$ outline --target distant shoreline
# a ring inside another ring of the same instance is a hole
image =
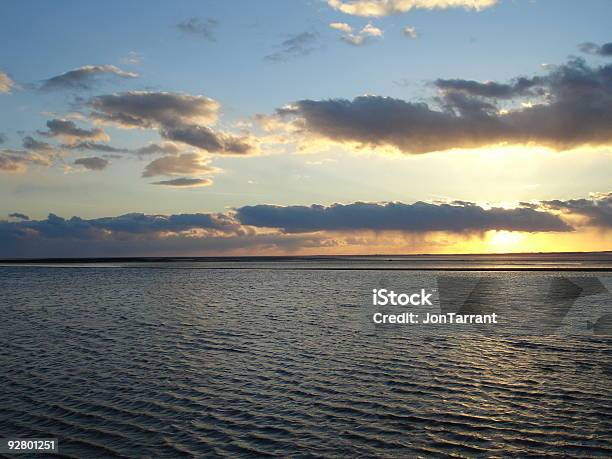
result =
[[[292,256],[253,256],[197,257],[119,257],[97,258],[58,258],[12,259],[0,260],[0,266],[38,266],[71,268],[110,265],[116,268],[184,269],[246,270],[252,269],[269,270],[317,270],[340,271],[426,271],[521,272],[612,272],[612,252],[570,252],[548,253],[498,254],[458,254],[380,255]]]
[[[395,268],[387,267],[292,267],[273,268],[257,266],[249,267],[224,267],[220,266],[200,267],[162,267],[144,266],[140,265],[138,266],[114,266],[111,268],[124,269],[163,269],[168,270],[172,269],[179,270],[256,270],[279,271],[395,271],[399,272],[404,271],[431,271],[454,272],[565,272],[612,272],[612,267],[514,267],[510,268],[506,267],[502,268],[496,267],[399,267]],[[16,266],[17,267],[34,266],[60,268],[71,269],[84,268],[85,266],[73,264],[53,264],[53,266],[48,266],[37,263],[8,263],[0,262],[0,267]]]
[[[463,259],[484,258],[498,259],[502,257],[511,258],[526,258],[531,259],[544,258],[563,259],[570,262],[573,257],[587,257],[591,258],[608,257],[612,263],[612,251],[600,251],[598,252],[542,252],[520,253],[489,253],[461,254],[378,254],[356,255],[315,255],[293,256],[204,256],[200,257],[180,256],[156,257],[63,257],[37,258],[14,258],[0,259],[0,264],[38,264],[42,263],[63,264],[83,263],[87,264],[104,263],[145,263],[200,262],[263,262],[282,261],[286,262],[293,261],[341,261],[349,259],[380,259],[387,258],[391,261],[398,261],[404,259],[415,261],[431,259],[438,261],[450,261],[457,262]]]

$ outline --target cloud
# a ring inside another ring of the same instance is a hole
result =
[[[588,198],[565,200],[556,200],[544,201],[540,203],[539,207],[546,210],[557,210],[567,214],[581,216],[587,218],[589,225],[606,228],[612,228],[612,191],[605,193],[594,193]]]
[[[274,253],[291,251],[306,247],[324,247],[334,243],[329,238],[313,235],[282,235],[275,233],[259,233],[243,227],[226,214],[202,214],[153,215],[130,214],[86,220],[76,217],[65,219],[53,214],[43,220],[16,222],[0,221],[0,258],[70,257],[147,256],[157,255],[164,256],[230,253],[235,250]]]
[[[13,218],[21,220],[30,220],[30,217],[27,215],[20,213],[15,212],[8,215],[11,218]]]
[[[137,73],[124,71],[113,65],[87,65],[50,78],[42,82],[39,90],[46,91],[63,90],[67,89],[74,90],[87,90],[92,89],[100,82],[102,77],[117,77],[126,79],[139,77]]]
[[[23,138],[22,144],[23,148],[28,150],[41,151],[48,151],[53,150],[56,148],[50,144],[46,142],[39,141],[30,136],[27,136]]]
[[[50,167],[55,160],[60,158],[65,154],[62,150],[57,148],[57,147],[46,142],[40,141],[30,136],[25,136],[22,141],[22,147],[26,150],[21,152],[24,157],[24,161],[21,165],[25,166],[29,164]]]
[[[541,145],[559,151],[588,146],[612,146],[612,65],[591,67],[579,58],[551,70],[548,75],[531,79],[519,78],[508,84],[479,83],[466,80],[439,80],[435,83],[441,91],[435,105],[379,96],[361,96],[353,99],[301,100],[277,110],[277,117],[291,127],[293,141],[304,144],[321,141],[343,144],[350,148],[390,149],[408,154],[416,154],[464,148],[476,148],[501,144]],[[538,97],[529,104],[522,105],[527,88]],[[503,100],[505,104],[515,104],[501,110],[499,105]]]
[[[0,150],[0,171],[8,173],[22,173],[26,171],[29,165],[49,167],[52,163],[51,158],[46,154],[40,154],[36,152],[31,152],[20,150],[14,150],[7,149],[3,150]]]
[[[13,80],[5,73],[1,71],[0,72],[0,94],[5,94],[10,93],[11,89],[13,88],[15,84]]]
[[[168,127],[161,130],[160,133],[164,138],[175,141],[181,142],[212,153],[220,153],[227,154],[244,155],[252,153],[257,149],[253,141],[245,136],[237,136],[230,134],[216,132],[206,126],[192,125],[185,125],[176,127]]]
[[[154,182],[151,184],[172,187],[184,188],[199,187],[212,185],[213,181],[207,178],[190,178],[183,177],[169,180]]]
[[[376,38],[379,38],[383,36],[383,31],[369,23],[365,26],[357,33],[355,35],[351,26],[345,23],[331,23],[330,27],[336,30],[343,32],[341,39],[347,43],[356,46],[364,45]]]
[[[359,16],[374,17],[378,17],[405,13],[413,9],[443,9],[455,7],[462,7],[466,9],[481,10],[492,6],[496,4],[498,0],[326,0],[329,6],[346,14]]]
[[[207,173],[218,173],[218,169],[210,165],[210,160],[204,158],[200,155],[193,153],[188,153],[175,156],[166,156],[156,159],[147,165],[142,173],[142,177],[166,176],[185,175]]]
[[[159,155],[177,155],[186,149],[172,142],[166,142],[158,143],[152,142],[147,145],[133,149],[117,147],[106,144],[88,141],[80,141],[75,143],[59,145],[61,149],[75,151],[94,151],[106,153],[105,157],[121,158],[122,156],[109,154],[118,153],[134,155],[139,157]],[[40,147],[56,148],[51,145],[43,142],[37,142],[37,144],[32,144],[31,141],[26,142],[24,138],[24,148],[32,148],[40,144]]]
[[[106,153],[127,153],[139,156],[147,156],[159,154],[166,155],[170,154],[175,155],[181,152],[182,150],[179,146],[171,142],[164,142],[161,144],[153,143],[134,149],[115,147],[105,144],[87,141],[81,141],[76,143],[60,145],[64,149],[70,150],[93,151],[98,151]]]
[[[185,94],[159,92],[129,92],[116,94],[99,96],[90,99],[87,104],[92,110],[91,116],[95,121],[113,124],[123,128],[157,128],[161,136],[166,139],[183,143],[215,154],[251,154],[258,151],[255,139],[247,135],[235,135],[214,130],[210,126],[217,122],[220,105],[217,101],[204,96],[196,96]]]
[[[127,149],[114,147],[109,145],[94,142],[86,141],[81,141],[76,143],[70,144],[62,145],[62,148],[73,150],[85,150],[98,151],[108,153],[125,153],[131,151]]]
[[[21,173],[27,170],[27,166],[28,162],[26,157],[9,153],[5,151],[0,151],[0,171],[4,172],[13,173]]]
[[[418,35],[417,31],[415,27],[407,26],[402,29],[402,32],[404,36],[409,38],[414,39],[418,37]]]
[[[259,227],[276,228],[288,233],[322,231],[354,231],[361,230],[422,232],[437,231],[459,232],[497,230],[538,232],[542,231],[570,231],[571,227],[558,217],[548,213],[528,208],[505,209],[501,208],[484,209],[472,203],[465,203],[458,205],[418,202],[413,204],[393,203],[382,204],[357,202],[353,204],[335,204],[328,207],[318,205],[306,206],[277,206],[267,205],[247,206],[237,209],[237,218],[242,224]]]
[[[602,45],[598,45],[594,43],[589,42],[583,43],[579,45],[579,49],[583,52],[587,54],[591,54],[606,57],[612,57],[612,42],[606,43]]]
[[[489,98],[506,99],[510,99],[519,96],[530,95],[537,95],[530,91],[537,87],[541,87],[545,81],[543,78],[537,77],[530,78],[520,77],[510,83],[504,84],[492,81],[484,82],[479,82],[471,80],[457,79],[439,79],[435,80],[434,85],[441,90],[445,92],[461,92],[469,95]]]
[[[218,22],[212,18],[203,19],[195,17],[192,17],[177,24],[177,28],[182,32],[186,34],[198,36],[210,41],[215,41],[214,30],[218,26]]]
[[[482,237],[484,232],[497,230],[548,233],[580,236],[579,228],[568,223],[576,215],[590,216],[589,224],[610,230],[610,203],[612,192],[592,194],[588,199],[525,202],[515,208],[482,207],[474,203],[458,200],[447,203],[364,203],[300,206],[282,206],[260,205],[246,206],[223,213],[203,213],[164,215],[148,215],[140,213],[89,219],[74,217],[65,219],[53,214],[42,220],[0,221],[0,257],[140,256],[167,255],[192,255],[231,253],[284,254],[294,251],[318,252],[330,249],[335,252],[354,246],[360,251],[373,247],[388,250],[397,249],[398,242],[405,248],[419,244],[418,251],[446,244],[435,240],[439,235],[459,241]],[[182,178],[158,182],[162,186],[193,186],[199,178]]]
[[[103,170],[108,166],[109,162],[108,160],[103,158],[97,157],[87,157],[83,158],[79,158],[74,161],[74,165],[79,165],[89,170],[95,171],[99,171]]]
[[[343,32],[347,34],[352,33],[352,28],[349,24],[345,23],[342,23],[336,22],[334,23],[330,23],[329,26],[334,29]]]
[[[6,235],[10,233],[15,236],[25,236],[34,234],[38,237],[46,238],[89,239],[105,238],[109,232],[119,236],[133,235],[137,236],[171,232],[181,232],[196,229],[208,229],[224,231],[233,231],[239,226],[225,215],[207,214],[150,215],[138,213],[133,213],[114,217],[106,217],[87,220],[77,217],[73,217],[67,220],[51,213],[46,220],[11,223],[0,221],[0,234]]]
[[[176,144],[169,142],[165,142],[161,144],[151,143],[145,146],[139,148],[133,151],[136,154],[140,156],[160,154],[178,154],[181,150]]]
[[[77,126],[74,121],[62,119],[53,119],[46,122],[48,130],[40,132],[40,134],[50,137],[57,137],[69,144],[77,143],[82,140],[105,141],[110,140],[109,136],[100,128],[84,129]]]
[[[115,124],[124,128],[153,128],[161,126],[173,126],[179,124],[211,124],[216,122],[220,105],[217,101],[204,96],[197,96],[179,93],[157,92],[145,92],[135,91],[92,97],[87,104],[92,110],[91,116],[98,121]]]
[[[0,134],[0,144],[2,144],[6,142],[7,140],[7,136],[5,134],[1,133]]]
[[[361,96],[352,100],[334,99],[320,101],[302,100],[279,110],[279,115],[285,119],[289,118],[301,129],[296,133],[304,135],[304,142],[323,139],[342,144],[374,148],[390,146],[402,152],[416,154],[467,146],[476,146],[487,143],[492,136],[485,131],[473,126],[471,121],[445,112],[433,110],[425,103],[413,103],[391,98],[375,96]]]
[[[280,49],[277,51],[264,57],[265,60],[276,62],[284,62],[294,58],[301,57],[308,55],[317,49],[318,34],[311,32],[303,32],[290,37],[281,43],[279,47]]]

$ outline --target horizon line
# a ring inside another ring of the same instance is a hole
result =
[[[451,257],[468,256],[519,256],[542,255],[612,255],[612,250],[604,250],[602,251],[571,251],[549,252],[524,252],[456,253],[422,253],[408,254],[404,253],[396,254],[383,253],[377,254],[334,254],[327,255],[323,254],[307,255],[213,255],[191,256],[187,255],[171,256],[120,256],[98,257],[46,257],[0,258],[0,263],[39,262],[81,262],[128,261],[179,260],[184,261],[188,260],[247,259],[323,259],[369,257],[434,257],[447,256]]]

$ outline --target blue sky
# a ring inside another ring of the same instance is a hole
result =
[[[229,118],[267,112],[289,101],[308,98],[347,97],[370,93],[409,98],[423,96],[424,86],[433,79],[457,77],[484,80],[506,80],[517,75],[538,73],[541,63],[562,63],[570,54],[578,54],[577,44],[589,41],[599,43],[609,41],[609,25],[603,18],[612,16],[612,4],[605,0],[583,2],[567,0],[505,1],[479,12],[463,9],[415,10],[406,14],[374,19],[345,15],[316,0],[212,1],[83,2],[71,1],[40,2],[40,1],[3,2],[0,35],[0,59],[4,68],[17,82],[32,83],[87,64],[110,63],[120,66],[130,51],[142,55],[142,62],[136,68],[143,76],[137,81],[109,89],[152,88],[208,95],[222,101]],[[275,64],[264,60],[284,39],[306,31],[319,33],[318,49],[307,56]],[[352,47],[338,40],[338,33],[327,26],[332,22],[347,22],[357,27],[371,22],[385,31],[385,38],[368,46]],[[215,42],[187,36],[177,31],[176,24],[191,17],[216,19],[219,23],[214,29]],[[14,108],[27,104],[41,106],[59,104],[64,95],[43,99],[24,92],[2,103]],[[410,41],[400,34],[404,26],[416,26],[420,38]],[[37,128],[23,120],[16,129]],[[2,112],[3,125],[11,115],[5,108]],[[404,80],[410,84],[405,87],[394,83]]]
[[[50,213],[91,219],[128,213],[165,214],[220,212],[254,204],[301,205],[364,202],[465,200],[484,206],[511,206],[523,201],[583,198],[610,190],[611,150],[600,132],[591,139],[571,139],[561,146],[541,132],[516,136],[488,141],[459,139],[457,146],[427,147],[426,151],[409,151],[394,140],[402,131],[384,139],[358,133],[354,139],[339,130],[331,133],[300,106],[293,124],[277,113],[298,101],[310,101],[323,110],[333,109],[317,102],[373,96],[415,104],[422,103],[442,114],[447,95],[435,81],[456,79],[507,84],[521,77],[556,78],[554,68],[571,69],[571,59],[582,59],[588,71],[604,75],[611,58],[595,48],[611,41],[608,17],[612,17],[612,2],[605,0],[580,1],[562,0],[474,0],[481,8],[457,7],[426,9],[419,0],[387,0],[387,4],[415,6],[403,13],[368,16],[345,13],[328,0],[186,1],[83,2],[79,1],[5,1],[0,8],[0,71],[14,84],[0,95],[0,149],[15,165],[0,171],[0,216],[18,212],[42,220]],[[223,154],[176,140],[179,134],[168,134],[171,124],[154,119],[145,129],[92,118],[91,101],[98,97],[137,91],[211,98],[220,106],[215,120],[207,124],[219,139],[245,139],[258,145],[254,155]],[[187,153],[199,163],[142,178],[145,167],[160,157],[70,148],[78,142],[52,133],[45,124],[52,119],[68,120],[83,130],[102,129],[106,146],[132,152],[151,143],[175,142],[174,158]],[[86,66],[107,66],[84,88],[67,87],[44,91],[45,81]],[[494,100],[499,110],[550,104],[543,92],[555,89],[554,82],[541,92]],[[257,117],[274,118],[283,125],[279,131],[267,132]],[[46,150],[30,151],[23,145],[27,136],[48,145]],[[180,178],[207,186],[165,186]],[[97,157],[103,166],[95,168],[74,161]],[[330,23],[352,28],[350,33],[331,27]],[[402,32],[407,26],[414,29],[416,38]],[[579,46],[587,42],[596,47],[587,52]],[[368,3],[364,0],[343,0],[342,4]],[[347,43],[350,37],[364,40],[358,45]],[[372,36],[360,31],[370,24]],[[27,159],[14,159],[17,151]],[[472,0],[456,0],[466,6]]]

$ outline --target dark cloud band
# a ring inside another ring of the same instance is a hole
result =
[[[420,232],[437,231],[459,232],[497,230],[537,232],[560,231],[570,231],[571,227],[557,216],[529,208],[506,209],[498,208],[485,209],[472,203],[465,203],[458,205],[417,202],[413,204],[395,203],[380,204],[372,203],[337,204],[327,207],[317,205],[309,206],[281,206],[261,205],[241,207],[237,211],[237,218],[244,225],[277,228],[287,232],[338,231],[356,231],[360,230]]]
[[[607,230],[612,229],[612,192],[594,194],[584,199],[539,201],[522,204],[515,208],[484,208],[471,202],[457,201],[450,203],[365,203],[301,206],[281,206],[263,205],[245,206],[226,213],[205,213],[166,215],[127,214],[116,217],[105,217],[86,220],[78,217],[66,219],[51,214],[44,220],[28,220],[17,214],[12,215],[13,220],[0,220],[0,258],[14,257],[132,255],[191,253],[198,250],[221,251],[235,248],[265,250],[296,250],[302,248],[330,248],[354,239],[365,245],[372,242],[363,232],[377,232],[376,238],[387,232],[390,237],[399,232],[408,237],[423,237],[432,232],[441,232],[462,237],[466,235],[478,235],[491,230],[530,232],[570,232],[580,228],[567,223],[575,216],[587,217],[586,226]],[[180,177],[156,183],[163,186],[194,186],[197,179]]]

